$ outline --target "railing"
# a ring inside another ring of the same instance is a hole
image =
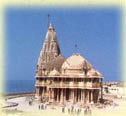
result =
[[[49,84],[45,82],[44,81],[40,82],[41,81],[36,81],[36,86],[47,86]]]
[[[78,87],[82,88],[80,87],[85,88],[99,88],[100,87],[100,83],[96,82],[95,83],[89,82],[55,82],[45,81],[47,82],[43,81],[38,81],[37,79],[36,84],[36,86],[44,86],[57,87],[70,87],[68,88],[73,87]]]
[[[100,83],[93,83],[92,87],[95,88],[96,88],[100,87]]]
[[[48,86],[53,87],[67,87],[65,88],[70,87],[68,88],[75,87],[79,87],[82,88],[80,87],[85,88],[99,88],[100,86],[100,84],[98,83],[90,83],[76,82],[54,82]]]

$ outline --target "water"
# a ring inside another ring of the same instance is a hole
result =
[[[35,91],[35,80],[6,80],[4,85],[5,87],[4,93],[7,94],[18,93],[27,92],[31,92]]]

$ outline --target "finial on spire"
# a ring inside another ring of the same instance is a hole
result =
[[[78,47],[76,43],[75,45],[75,52],[77,52],[77,47]]]
[[[50,19],[50,14],[48,14],[48,28],[50,23],[49,17]]]

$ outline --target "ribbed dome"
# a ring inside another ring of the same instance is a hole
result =
[[[73,55],[70,57],[63,63],[62,68],[65,69],[88,69],[92,68],[92,65],[87,62],[80,54],[76,54],[74,55]]]

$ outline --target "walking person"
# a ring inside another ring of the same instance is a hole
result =
[[[92,112],[90,108],[89,107],[88,112],[89,116],[91,116]]]
[[[72,104],[71,109],[72,114],[73,113],[74,107]]]
[[[65,111],[65,108],[63,106],[62,108],[62,113],[66,112]]]
[[[38,107],[40,111],[40,104]]]
[[[44,109],[43,105],[42,103],[41,107],[42,111]]]
[[[87,115],[88,112],[87,107],[84,111],[84,115]]]
[[[70,115],[70,108],[68,108],[68,112]]]
[[[77,110],[77,115],[79,115],[80,111],[79,107]]]
[[[46,110],[47,106],[45,103],[45,108]]]

